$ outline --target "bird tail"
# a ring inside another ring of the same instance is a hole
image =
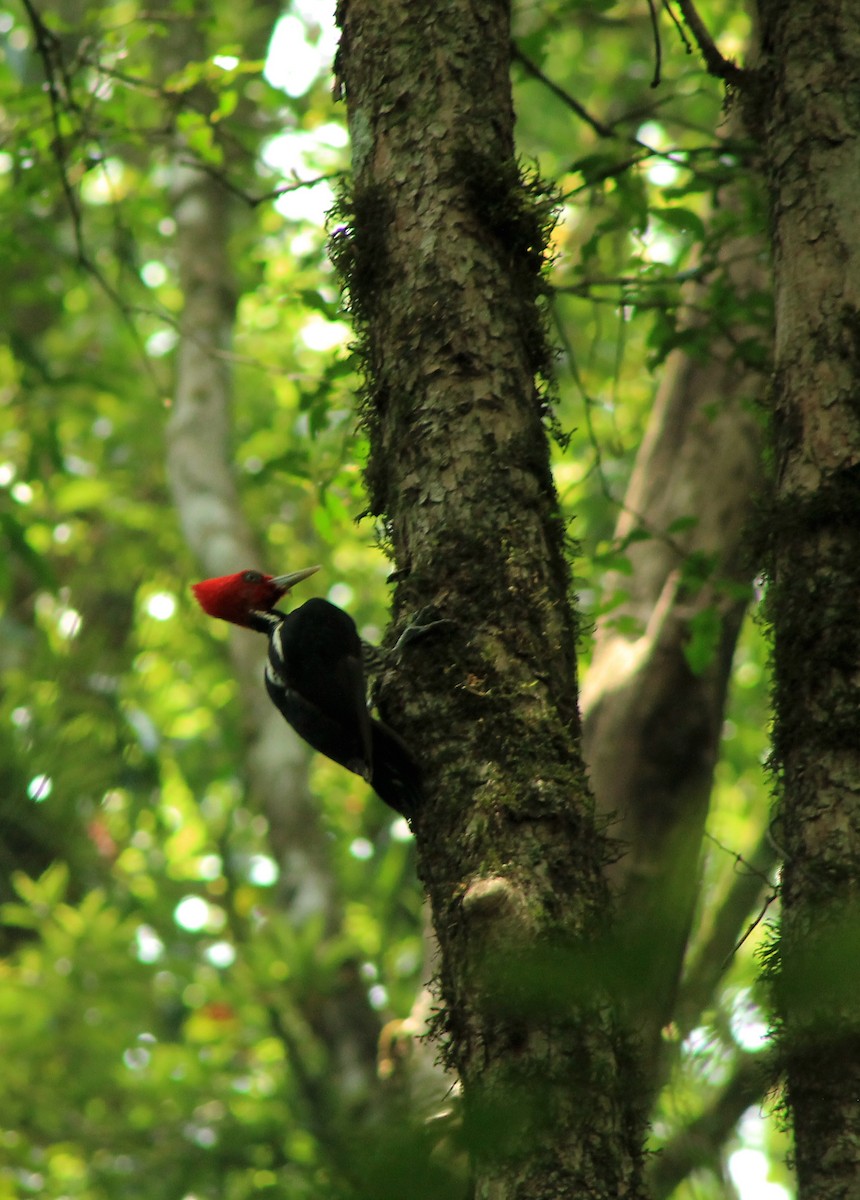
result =
[[[372,755],[373,771],[371,785],[379,797],[392,808],[406,818],[414,817],[423,799],[423,789],[420,770],[403,740],[387,725],[374,719],[372,723]]]

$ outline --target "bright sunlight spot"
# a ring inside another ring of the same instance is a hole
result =
[[[314,52],[314,47],[306,40],[304,23],[295,15],[286,15],[278,21],[271,40],[267,62],[264,74],[271,85],[293,97],[300,97],[309,89],[323,65]]]
[[[331,603],[343,608],[348,608],[354,596],[354,592],[350,585],[342,582],[337,582],[328,591],[328,598]]]
[[[666,134],[664,129],[660,124],[655,121],[648,121],[638,128],[636,135],[637,139],[650,147],[662,150],[666,148]]]
[[[233,70],[238,66],[240,61],[238,57],[231,55],[215,55],[212,60],[214,65],[224,70]]]
[[[53,785],[50,777],[44,774],[38,774],[31,779],[27,787],[27,794],[30,799],[36,802],[41,802],[47,799],[51,794]]]
[[[658,187],[667,187],[676,182],[680,172],[679,167],[664,158],[656,158],[648,163],[646,170],[647,177],[652,184]],[[662,126],[656,122],[650,121],[642,125],[637,132],[637,138],[646,145],[660,151],[668,149],[666,133]]]
[[[675,240],[669,237],[656,234],[649,230],[641,235],[640,239],[645,251],[645,258],[652,263],[660,263],[668,265],[674,261],[677,252]]]
[[[318,352],[326,351],[338,346],[345,346],[350,339],[350,329],[341,322],[327,320],[316,313],[306,321],[299,332],[299,336],[304,345],[310,350]]]
[[[168,277],[168,273],[164,264],[156,260],[152,260],[142,265],[140,272],[140,276],[143,282],[150,288],[155,288],[165,283]]]
[[[734,998],[731,1017],[731,1027],[734,1038],[743,1049],[754,1052],[762,1048],[768,1040],[768,1026],[762,1018],[760,1011],[751,997],[749,989],[741,989]]]
[[[210,914],[210,907],[206,901],[197,895],[190,895],[183,898],[177,905],[174,911],[174,919],[180,927],[191,932],[197,932],[205,928],[209,920]]]
[[[28,728],[32,720],[32,715],[29,709],[24,706],[18,706],[12,710],[10,718],[13,725],[19,728],[24,729]]]
[[[412,840],[413,834],[405,818],[400,817],[393,821],[390,827],[390,834],[393,841],[404,843]]]
[[[728,1169],[739,1196],[740,1200],[789,1200],[789,1193],[781,1185],[768,1181],[768,1158],[762,1151],[753,1149],[740,1149],[731,1154],[728,1161]]]
[[[259,887],[269,887],[276,883],[280,873],[277,863],[269,856],[259,854],[252,856],[249,864],[248,877],[249,882]]]
[[[156,358],[163,357],[172,351],[178,340],[178,333],[172,329],[165,329],[154,332],[146,341],[145,345],[148,356]]]
[[[356,838],[350,844],[349,851],[352,856],[360,860],[368,860],[374,855],[374,846],[367,838]]]
[[[201,879],[208,881],[213,881],[219,876],[223,868],[222,860],[220,855],[212,854],[204,856],[199,860],[197,870],[197,876]]]
[[[156,620],[161,621],[169,620],[174,615],[176,608],[176,600],[172,594],[165,592],[158,592],[149,597],[145,606],[147,614]]]
[[[126,190],[125,183],[125,168],[123,162],[116,158],[107,158],[91,169],[83,178],[80,187],[82,196],[85,202],[94,205],[111,204],[115,203],[124,196]]]
[[[32,488],[28,483],[20,482],[14,485],[11,489],[11,494],[14,500],[18,503],[24,505],[31,503],[33,498],[34,493]]]
[[[286,134],[272,139],[264,148],[262,156],[266,164],[281,174],[289,182],[316,179],[320,174],[319,166],[313,166],[308,161],[320,148],[318,136],[325,127],[321,127],[312,135],[301,133]],[[318,226],[323,225],[326,213],[334,204],[334,193],[329,183],[323,180],[311,186],[298,187],[280,196],[275,206],[286,219],[301,222],[305,221]]]
[[[646,171],[647,177],[654,186],[661,187],[669,187],[676,182],[681,170],[671,162],[664,159],[660,159],[651,164]]]
[[[330,69],[338,45],[338,36],[334,21],[334,5],[320,5],[319,0],[296,0],[293,7],[298,15],[288,14],[278,21],[270,43],[264,75],[271,85],[294,97],[303,95],[322,71]]]
[[[381,1009],[387,1005],[388,1001],[388,991],[382,984],[376,984],[369,989],[368,996],[369,1001],[372,1007],[377,1010]]]
[[[57,621],[57,631],[60,637],[65,640],[70,640],[78,635],[82,626],[82,615],[72,608],[65,608],[58,614]]]
[[[142,924],[137,928],[135,937],[136,941],[136,949],[138,960],[144,963],[153,963],[159,960],[164,950],[164,944],[152,928],[148,925]]]
[[[234,948],[230,943],[224,941],[220,941],[211,945],[205,952],[206,959],[214,966],[218,968],[225,969],[233,965],[236,958],[236,952]]]

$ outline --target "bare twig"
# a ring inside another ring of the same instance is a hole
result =
[[[626,144],[635,147],[641,153],[607,169],[599,178],[607,178],[619,174],[649,157],[657,158],[688,170],[694,177],[702,177],[703,173],[690,162],[691,155],[705,153],[705,148],[699,147],[694,150],[680,149],[661,150],[638,137],[621,131],[621,126],[637,114],[627,114],[610,126],[590,113],[576,98],[550,78],[526,55],[512,43],[512,58],[522,66],[530,76],[538,80],[553,94],[601,137],[617,139]],[[718,153],[723,153],[726,149],[721,142]]]
[[[765,899],[758,914],[749,924],[747,928],[735,945],[730,953],[726,958],[723,965],[724,969],[729,966],[734,956],[743,945],[752,933],[763,920],[771,904],[776,901],[778,894],[774,889]]]
[[[69,107],[70,91],[69,82],[63,70],[61,49],[57,38],[45,24],[30,0],[21,0],[32,29],[38,54],[44,70],[54,136],[51,142],[51,149],[60,179],[60,184],[71,217],[74,239],[79,262],[83,265],[87,260],[83,242],[80,208],[66,169],[65,141],[62,130],[61,115]],[[63,74],[67,102],[64,104],[57,73]]]
[[[648,5],[654,43],[655,53],[655,68],[651,83],[651,88],[657,88],[661,80],[662,52],[662,46],[660,36],[658,17],[655,0],[648,0]]]
[[[689,29],[701,53],[709,73],[731,85],[742,85],[750,74],[722,55],[695,6],[693,0],[677,0],[678,6]]]
[[[62,115],[69,112],[81,113],[73,97],[73,82],[66,65],[59,40],[45,24],[30,0],[21,0],[33,31],[37,52],[42,63],[45,76],[53,135],[51,149],[71,222],[78,266],[92,277],[119,312],[131,335],[145,371],[153,381],[157,383],[155,373],[127,305],[117,290],[108,280],[88,252],[85,241],[81,208],[67,168],[66,138],[62,129]]]
[[[682,1036],[697,1023],[738,948],[751,932],[773,900],[773,885],[771,874],[778,856],[766,832],[748,859],[736,854],[736,876],[716,915],[710,932],[689,967],[681,985],[675,1019]],[[768,895],[759,915],[750,925],[739,941],[739,931],[767,888]],[[706,836],[722,849],[727,849],[710,835]]]
[[[541,82],[597,133],[602,137],[615,137],[615,130],[590,114],[583,105],[551,79],[529,58],[520,50],[516,43],[511,43],[511,57],[524,68],[526,72]]]
[[[662,0],[663,7],[671,19],[688,54],[692,52],[692,46],[688,38],[681,22],[671,6],[671,0]]]
[[[246,191],[222,170],[197,158],[182,157],[177,160],[182,167],[201,171],[223,187],[229,193],[242,201],[251,208],[255,208],[264,203],[303,188],[312,188],[326,181],[343,178],[346,171],[336,171],[316,176],[306,180],[295,179],[290,183],[281,185],[263,194],[254,195]]]

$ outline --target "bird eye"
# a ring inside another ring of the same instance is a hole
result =
[[[263,582],[263,576],[260,572],[250,570],[243,572],[242,577],[243,581],[250,584],[255,584]]]

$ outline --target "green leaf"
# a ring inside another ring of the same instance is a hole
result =
[[[57,582],[49,562],[30,545],[25,530],[12,513],[4,512],[0,514],[0,542],[6,541],[12,556],[17,556],[33,574],[40,584],[50,590],[56,590]]]
[[[0,906],[0,923],[10,926],[31,929],[37,929],[40,923],[38,918],[31,908],[24,905],[9,902]]]
[[[714,662],[719,645],[722,623],[717,607],[712,605],[695,614],[689,622],[688,631],[688,639],[684,647],[684,656],[693,674],[700,675]]]
[[[321,314],[331,321],[337,320],[340,316],[340,302],[328,299],[317,289],[302,289],[299,293],[299,298],[306,307]]]
[[[699,517],[690,515],[677,518],[671,522],[667,528],[666,533],[670,535],[687,531],[696,527],[699,523]]]
[[[684,233],[692,233],[696,238],[705,239],[705,227],[701,218],[694,211],[681,207],[665,208],[658,210],[657,216],[664,225]]]
[[[694,595],[708,582],[712,579],[717,565],[717,554],[695,551],[686,556],[683,563],[681,575],[681,585],[688,592]]]

